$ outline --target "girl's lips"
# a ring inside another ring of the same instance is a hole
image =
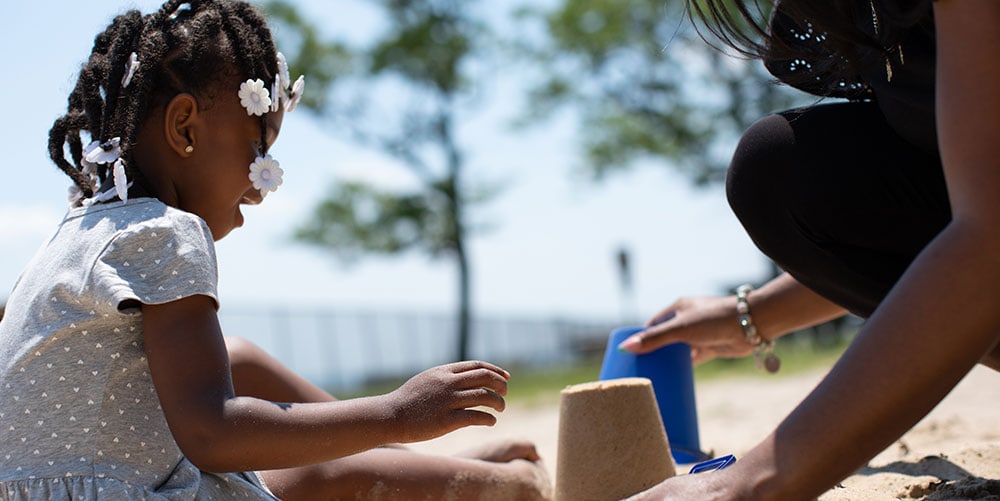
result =
[[[240,203],[248,205],[258,205],[263,202],[263,198],[258,190],[252,190],[251,189],[252,193],[249,192],[241,198]]]

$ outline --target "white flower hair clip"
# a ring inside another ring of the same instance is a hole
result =
[[[275,192],[282,183],[283,170],[280,168],[280,164],[269,155],[258,156],[250,166],[250,170],[249,177],[255,189],[259,190],[262,196],[266,196],[268,192]]]
[[[271,103],[270,110],[272,112],[277,112],[280,108],[280,101],[279,97],[280,93],[280,76],[276,75],[275,80],[271,88],[271,94],[274,98]]]
[[[238,94],[241,104],[247,111],[248,115],[261,116],[268,112],[277,112],[284,106],[285,112],[291,112],[296,108],[304,92],[304,76],[300,76],[293,84],[290,77],[287,61],[283,53],[277,52],[278,70],[269,91],[263,79],[249,79],[241,84]],[[258,190],[262,197],[277,190],[282,183],[283,171],[277,161],[267,153],[258,156],[250,165],[249,179],[252,183],[253,188]]]
[[[113,169],[114,192],[120,200],[127,202],[128,198],[128,188],[132,185],[128,181],[125,171],[125,163],[123,159],[118,159],[115,163]]]
[[[304,92],[304,76],[300,76],[293,84],[290,78],[287,60],[282,53],[278,51],[277,56],[278,71],[269,91],[266,82],[260,79],[249,79],[241,84],[238,94],[241,104],[247,111],[248,115],[261,116],[269,111],[275,112],[281,109],[283,103],[285,112],[291,112],[296,108]]]
[[[291,112],[295,110],[304,92],[304,76],[300,75],[292,87],[290,95],[285,105],[285,112]]]
[[[129,60],[126,64],[125,74],[123,75],[122,84],[122,88],[127,88],[131,82],[134,75],[138,68],[140,64],[136,53],[132,52],[130,55]]]
[[[241,84],[238,94],[241,101],[241,105],[246,109],[248,115],[262,116],[271,106],[271,99],[263,81],[259,79],[249,79]]]
[[[68,201],[72,206],[74,204],[83,198],[83,193],[81,189],[76,184],[72,184],[68,189],[67,197]]]
[[[88,175],[96,183],[97,179],[96,170],[96,165],[113,163],[112,170],[114,188],[96,194],[91,198],[83,201],[83,205],[88,206],[113,199],[115,197],[127,202],[128,196],[128,190],[132,185],[127,178],[125,170],[126,162],[120,157],[121,151],[120,137],[116,137],[106,141],[92,141],[84,150],[84,155],[82,161],[84,174]],[[74,203],[82,197],[82,192],[74,189],[70,187],[69,202]]]
[[[95,165],[100,164],[107,164],[115,162],[120,157],[120,137],[115,137],[103,142],[99,141],[94,141],[87,146],[84,151],[84,156],[83,160],[88,163]]]
[[[289,70],[285,56],[280,52],[277,53],[278,75],[277,75],[280,80],[280,87],[283,89],[287,88],[291,83],[290,77]]]

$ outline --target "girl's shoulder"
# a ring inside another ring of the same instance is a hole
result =
[[[115,232],[146,230],[158,227],[167,230],[173,228],[182,229],[186,228],[201,229],[209,233],[208,224],[197,215],[171,207],[154,198],[139,198],[126,201],[118,201],[105,204],[71,208],[67,213],[63,223],[72,223],[79,224],[86,230],[94,229],[102,225]]]
[[[195,214],[171,207],[154,198],[139,198],[86,207],[70,208],[57,233],[57,239],[68,241],[70,246],[79,245],[104,254],[118,246],[140,253],[155,247],[179,245],[185,247],[195,246],[206,253],[214,255],[214,240],[206,222]]]
[[[212,235],[205,221],[195,215],[169,206],[154,198],[141,198],[70,210],[58,234],[55,253],[72,255],[80,261],[78,271],[81,290],[99,297],[105,302],[119,307],[130,300],[146,304],[159,304],[195,294],[204,294],[217,300],[218,265]]]
[[[212,234],[206,222],[198,216],[169,206],[154,198],[139,198],[87,207],[74,208],[69,211],[47,255],[71,256],[77,262],[84,285],[113,296],[115,302],[131,299],[152,303],[167,301],[194,291],[215,297],[215,285],[217,278],[217,260]]]

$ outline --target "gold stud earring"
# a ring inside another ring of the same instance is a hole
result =
[[[184,151],[187,153],[193,153],[194,149],[193,145],[187,145]]]

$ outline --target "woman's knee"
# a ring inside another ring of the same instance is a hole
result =
[[[742,136],[730,164],[726,182],[726,193],[731,209],[755,241],[767,236],[760,236],[760,232],[773,231],[785,212],[784,197],[793,189],[794,135],[787,119],[781,115],[769,115],[752,124]]]

